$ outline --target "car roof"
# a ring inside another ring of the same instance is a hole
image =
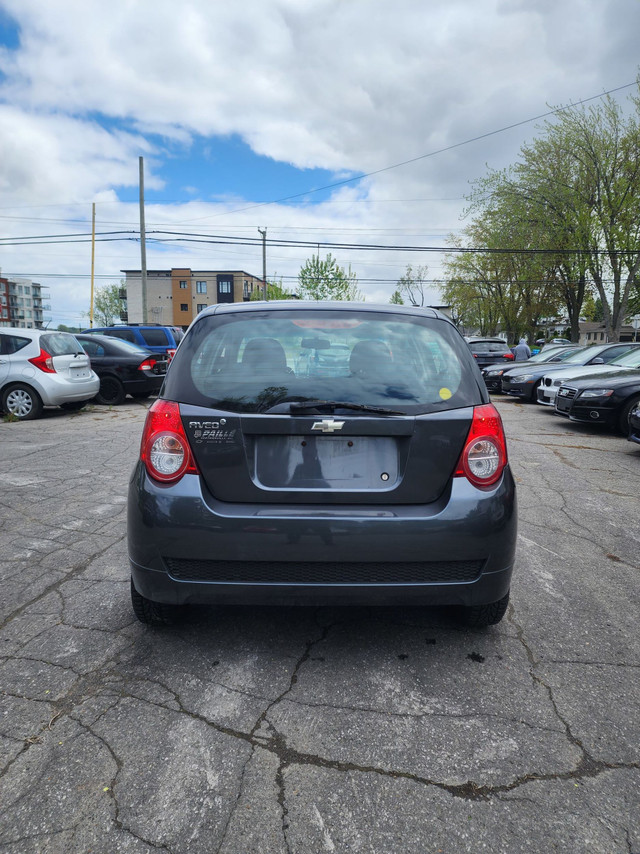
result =
[[[321,311],[325,310],[373,312],[382,312],[387,314],[427,316],[442,319],[453,325],[452,320],[435,308],[406,305],[365,303],[342,301],[332,301],[274,300],[272,301],[253,301],[238,303],[222,303],[211,306],[199,313],[194,321],[207,315],[215,314],[263,312],[267,309],[271,311],[290,310]]]
[[[14,335],[22,335],[34,339],[41,335],[45,334],[50,335],[54,334],[61,335],[69,335],[73,336],[76,334],[67,331],[54,329],[40,328],[36,329],[28,328],[3,326],[5,327],[0,327],[0,332],[7,333]]]

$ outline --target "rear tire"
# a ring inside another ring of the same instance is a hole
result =
[[[506,613],[509,602],[509,592],[503,598],[495,602],[482,605],[462,607],[462,618],[465,625],[471,628],[481,629],[489,626],[498,624],[502,619]]]
[[[167,625],[174,623],[179,611],[179,606],[168,604],[155,602],[146,598],[139,593],[134,586],[133,579],[131,579],[131,599],[134,612],[138,620],[144,624],[152,626]]]
[[[110,376],[103,376],[100,381],[100,388],[98,393],[95,398],[96,402],[102,405],[120,405],[125,401],[126,393],[123,384],[116,377]]]
[[[5,389],[2,396],[2,409],[9,415],[21,420],[32,420],[40,417],[42,413],[43,407],[42,400],[36,391],[28,385],[19,383],[14,383]]]
[[[631,411],[640,400],[640,395],[637,395],[632,398],[622,407],[619,418],[618,425],[619,431],[626,437],[629,433],[629,417]]]

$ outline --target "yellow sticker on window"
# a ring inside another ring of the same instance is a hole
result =
[[[447,400],[451,398],[452,397],[452,393],[450,389],[444,387],[439,390],[439,395],[442,400]]]

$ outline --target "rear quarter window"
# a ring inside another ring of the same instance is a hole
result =
[[[9,355],[16,353],[28,345],[31,341],[31,339],[9,334],[0,333],[0,354]]]
[[[181,402],[239,412],[264,412],[281,403],[319,399],[391,408],[409,414],[458,408],[482,402],[467,346],[456,330],[448,322],[429,317],[371,312],[275,310],[271,311],[205,316],[190,329],[180,347],[169,372],[163,396]]]
[[[126,329],[120,329],[118,330],[105,330],[103,334],[116,338],[128,341],[135,344],[136,340],[135,335],[133,331]]]

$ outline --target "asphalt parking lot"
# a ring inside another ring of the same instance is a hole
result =
[[[136,456],[146,405],[134,401],[117,408],[94,407],[78,413],[50,411],[40,421],[0,424],[0,703],[0,851],[15,854],[135,853],[306,854],[345,852],[372,854],[451,854],[457,852],[640,853],[639,502],[640,448],[615,435],[571,424],[543,408],[497,397],[495,401],[505,421],[520,510],[519,547],[510,609],[503,623],[483,633],[460,628],[445,611],[418,609],[194,609],[189,620],[164,630],[144,628],[130,611],[125,534],[126,484]]]

